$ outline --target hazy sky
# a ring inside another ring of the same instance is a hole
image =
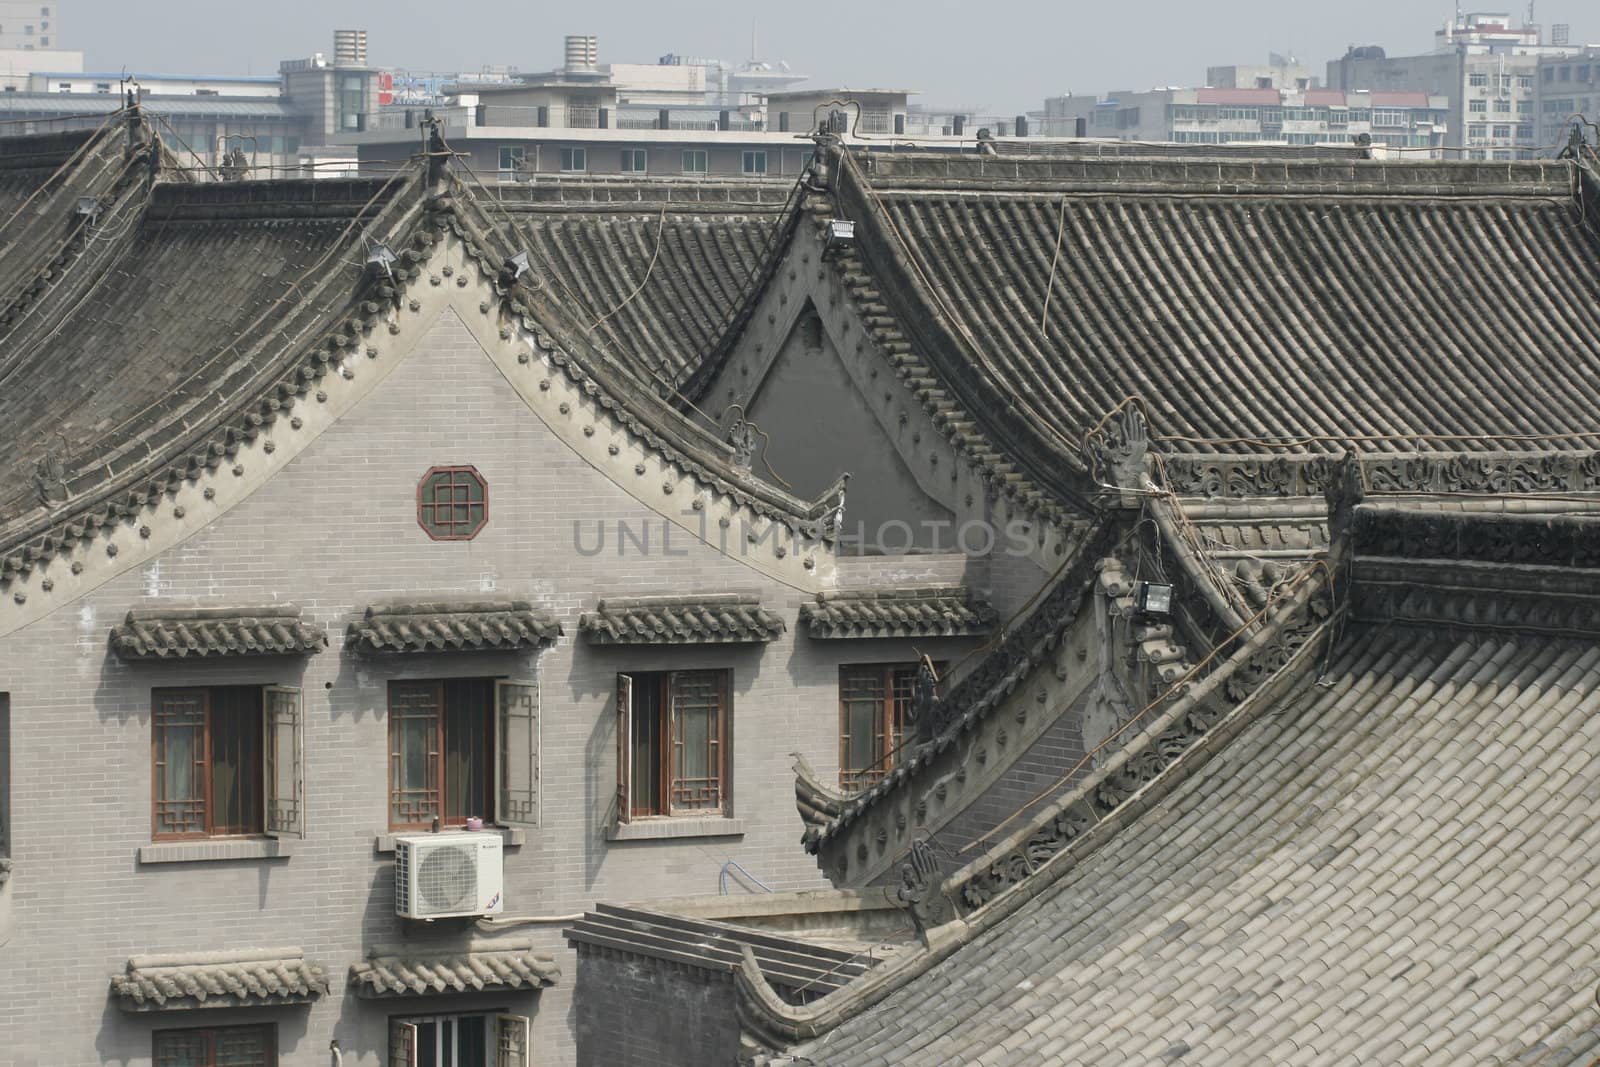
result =
[[[1424,51],[1452,7],[1413,0],[1354,0],[1313,4],[1270,0],[1077,2],[1073,0],[813,0],[806,3],[607,0],[556,4],[506,0],[356,2],[351,0],[59,0],[59,44],[84,50],[91,69],[183,73],[274,73],[279,60],[330,51],[333,28],[366,28],[373,64],[423,70],[475,70],[488,63],[543,71],[560,65],[563,34],[598,34],[601,62],[652,62],[667,52],[740,61],[750,57],[752,20],[758,24],[762,58],[785,60],[819,84],[918,88],[925,103],[1005,113],[1039,107],[1045,95],[1203,82],[1207,64],[1263,62],[1268,51],[1292,52],[1319,71],[1350,44],[1380,43],[1392,56]],[[1542,23],[1570,22],[1574,42],[1600,38],[1600,17],[1592,0],[1541,0],[1537,13]]]

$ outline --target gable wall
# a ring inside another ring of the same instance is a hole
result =
[[[393,677],[536,675],[542,692],[543,824],[506,853],[507,915],[567,915],[595,902],[717,892],[721,864],[732,858],[777,890],[824,884],[800,846],[788,752],[801,750],[824,777],[837,770],[837,665],[912,658],[911,642],[813,642],[794,631],[803,592],[673,529],[669,556],[659,552],[663,518],[578,455],[529,410],[454,311],[447,310],[388,377],[251,496],[184,541],[0,639],[5,689],[11,696],[15,873],[0,893],[14,917],[11,941],[0,943],[0,1044],[15,1065],[148,1064],[152,1028],[277,1019],[284,1063],[324,1063],[329,1041],[337,1037],[351,1066],[380,1064],[387,1014],[502,1008],[533,1015],[537,1063],[572,1063],[569,1011],[575,964],[554,923],[521,928],[563,964],[561,984],[543,993],[443,998],[413,1005],[346,997],[345,970],[370,947],[443,932],[403,929],[393,914],[391,856],[374,852],[374,837],[386,831],[386,682]],[[304,690],[308,834],[287,857],[144,864],[137,856],[150,841],[150,689],[158,685],[244,683],[298,684]],[[733,667],[732,804],[744,835],[611,843],[604,838],[615,788],[613,681],[618,669]],[[107,978],[132,955],[296,944],[328,968],[334,992],[308,1009],[123,1015],[107,997]],[[541,655],[429,656],[395,665],[357,661],[339,648],[345,627],[373,600],[444,595],[526,598],[557,613],[567,634]],[[107,632],[133,606],[188,600],[227,606],[277,600],[295,603],[328,631],[334,646],[308,658],[196,666],[123,664],[107,653]],[[628,651],[574,644],[578,614],[604,595],[752,591],[789,623],[789,633],[769,646]],[[430,465],[473,464],[489,480],[490,524],[474,542],[431,542],[415,523],[415,484]],[[649,532],[654,555],[616,554],[616,522]],[[609,527],[604,553],[589,556],[574,546],[574,521],[591,550],[596,521]],[[954,659],[966,643],[919,642],[917,647]]]

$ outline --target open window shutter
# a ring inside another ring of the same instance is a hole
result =
[[[263,743],[265,802],[265,831],[270,836],[304,836],[303,720],[300,689],[290,687],[268,686],[263,688]]]
[[[528,1017],[502,1014],[496,1016],[496,1044],[497,1056],[494,1067],[529,1067],[529,1042],[530,1021]]]
[[[498,775],[497,821],[506,825],[537,825],[539,819],[540,771],[538,700],[537,688],[533,683],[501,680],[496,682]]]
[[[417,1026],[412,1023],[391,1019],[389,1023],[389,1040],[388,1067],[418,1067]]]
[[[617,822],[629,822],[631,813],[632,749],[632,720],[633,680],[630,675],[618,674],[617,679],[616,703],[617,708]]]

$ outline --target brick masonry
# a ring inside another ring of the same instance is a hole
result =
[[[10,696],[14,875],[0,891],[0,1055],[16,1067],[149,1064],[153,1028],[275,1019],[284,1064],[326,1064],[329,1040],[338,1039],[350,1067],[382,1064],[389,1015],[496,1009],[532,1015],[535,1064],[573,1063],[574,958],[553,923],[516,928],[563,965],[562,982],[543,993],[435,998],[415,1004],[358,1001],[344,992],[345,970],[371,947],[418,937],[393,915],[391,856],[374,852],[374,837],[386,830],[386,684],[391,678],[500,675],[538,678],[542,709],[543,822],[506,854],[507,915],[546,916],[577,912],[594,902],[718,892],[721,866],[731,858],[778,890],[825,885],[800,839],[788,753],[800,750],[826,779],[837,775],[837,666],[912,658],[910,641],[814,642],[797,632],[796,610],[809,595],[673,529],[670,556],[661,551],[662,518],[573,452],[531,413],[453,312],[447,310],[391,375],[244,502],[145,564],[121,574],[0,640],[1,690]],[[306,707],[307,837],[281,856],[141,864],[138,850],[150,844],[150,689],[164,685],[298,684]],[[354,659],[335,645],[312,657],[233,663],[125,665],[108,653],[108,632],[130,607],[189,602],[211,605],[290,601],[335,636],[372,601],[440,596],[517,597],[557,613],[568,635],[542,654],[414,657],[396,665]],[[732,814],[746,825],[741,836],[608,842],[615,774],[613,689],[617,671],[723,666],[733,669]],[[126,1016],[107,997],[107,978],[132,955],[255,947],[294,944],[330,969],[334,992],[311,1007]],[[576,646],[577,616],[604,596],[752,591],[790,624],[783,638],[765,646],[647,649]],[[472,464],[489,480],[492,517],[472,542],[432,542],[415,523],[415,485],[431,465]],[[652,554],[617,549],[617,523],[651,531]],[[955,661],[971,642],[925,642],[921,650]],[[949,572],[961,562],[917,559],[913,572]],[[604,549],[591,555],[600,526],[608,530]],[[582,523],[584,551],[575,548],[574,523]],[[884,577],[907,566],[880,560]]]

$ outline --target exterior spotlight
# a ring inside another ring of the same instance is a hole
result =
[[[1140,581],[1135,585],[1134,596],[1136,609],[1141,614],[1159,616],[1166,616],[1171,614],[1173,589],[1171,585]]]
[[[531,264],[529,253],[523,249],[504,263],[504,269],[513,282],[517,280],[530,269]]]
[[[88,218],[92,221],[97,217],[101,210],[101,204],[96,196],[79,196],[74,207],[74,214]]]
[[[829,221],[824,252],[825,256],[837,254],[854,246],[855,238],[855,224],[853,220],[834,219]]]
[[[397,256],[386,244],[379,242],[370,246],[365,265],[368,272],[374,275],[381,275],[392,279],[393,275],[392,264],[397,260]]]

